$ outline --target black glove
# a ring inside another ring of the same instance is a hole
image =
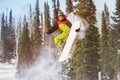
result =
[[[80,30],[80,28],[76,29],[76,32],[79,32]]]

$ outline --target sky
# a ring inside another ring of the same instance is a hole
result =
[[[8,14],[11,8],[13,12],[13,14],[15,17],[24,16],[25,14],[28,15],[29,9],[29,4],[31,4],[33,9],[34,9],[36,2],[36,0],[0,0],[0,17],[3,12],[6,14]],[[102,16],[100,15],[102,10],[103,10],[104,4],[106,1],[106,5],[107,3],[111,16],[112,14],[112,12],[115,11],[115,0],[93,0],[95,3],[97,10],[97,16]],[[44,12],[44,2],[47,1],[48,1],[49,6],[50,4],[50,9],[52,9],[52,0],[39,0],[39,5],[41,13],[42,12]],[[67,0],[60,0],[60,4],[63,4],[59,7],[63,10],[64,13],[65,11],[66,5],[65,7],[66,2],[65,1]],[[52,10],[51,11],[52,13]]]

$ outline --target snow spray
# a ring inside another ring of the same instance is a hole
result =
[[[87,30],[89,25],[85,19],[84,19],[80,16],[76,15],[72,12],[67,15],[67,19],[72,23],[72,27],[75,27],[76,29],[80,28],[80,30],[81,31],[77,32],[77,38],[79,39],[83,39],[85,36],[86,30]]]
[[[49,35],[47,35],[47,38],[46,36],[43,42],[43,44],[40,50],[40,54],[38,58],[31,68],[28,70],[27,71],[25,76],[23,76],[25,77],[18,80],[64,80],[66,79],[63,79],[62,70],[62,64],[58,62],[57,58],[58,56],[58,50],[55,45],[53,41],[53,38],[57,35],[58,31],[55,32]]]

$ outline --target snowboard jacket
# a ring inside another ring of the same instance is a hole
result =
[[[47,31],[47,34],[49,34],[57,30],[58,29],[59,29],[61,33],[63,31],[60,29],[60,25],[63,24],[65,24],[70,27],[73,25],[66,19],[66,16],[64,16],[64,19],[60,21],[59,19],[56,24],[51,28]]]

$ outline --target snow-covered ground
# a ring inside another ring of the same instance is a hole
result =
[[[7,63],[0,63],[0,80],[15,80],[15,74],[16,72],[15,65]]]

